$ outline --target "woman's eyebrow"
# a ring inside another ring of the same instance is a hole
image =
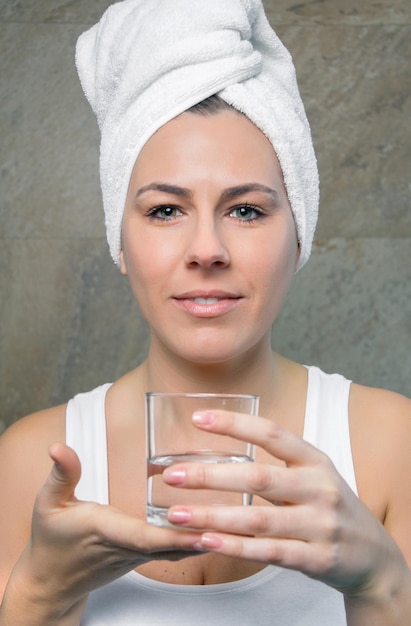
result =
[[[137,198],[141,195],[149,191],[158,191],[185,198],[192,198],[192,193],[189,189],[175,185],[164,183],[151,183],[140,188],[136,193],[135,198]]]
[[[278,202],[279,198],[278,192],[268,186],[258,183],[247,183],[245,184],[231,187],[224,190],[221,195],[221,200],[229,200],[250,192],[258,192],[268,194],[276,202]],[[158,191],[185,198],[192,198],[193,195],[190,189],[176,185],[165,183],[151,183],[140,188],[135,195],[136,198],[149,191]]]
[[[247,184],[231,187],[223,191],[221,195],[221,199],[224,200],[231,199],[238,196],[245,194],[249,192],[261,192],[271,196],[274,201],[277,202],[279,201],[279,196],[278,192],[271,188],[265,185],[258,183],[247,183]]]

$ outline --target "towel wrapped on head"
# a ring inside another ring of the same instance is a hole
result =
[[[137,157],[145,143],[160,127],[195,104],[215,94],[244,114],[265,134],[272,144],[280,163],[288,196],[296,225],[300,248],[299,268],[305,263],[310,255],[318,211],[319,191],[317,166],[308,122],[298,90],[293,63],[290,55],[268,23],[261,0],[126,0],[110,6],[98,23],[79,37],[76,50],[76,64],[84,92],[97,118],[101,134],[100,173],[108,242],[113,259],[118,263],[121,246],[121,224],[130,177]]]

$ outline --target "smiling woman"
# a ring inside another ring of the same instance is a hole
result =
[[[296,272],[309,258],[318,209],[318,178],[310,131],[298,91],[291,58],[268,24],[260,0],[227,0],[212,4],[199,0],[127,0],[113,5],[98,24],[82,35],[77,46],[77,65],[84,90],[98,118],[101,134],[101,177],[109,249],[128,282],[151,331],[148,359],[118,380],[74,397],[67,404],[20,419],[0,440],[0,594],[0,626],[90,626],[144,624],[250,626],[295,625],[403,626],[411,622],[411,513],[410,400],[390,392],[363,387],[343,378],[287,359],[271,349],[271,331]],[[146,523],[145,396],[150,392],[246,394],[260,397],[260,417],[209,409],[193,412],[194,427],[256,445],[255,463],[179,463],[166,469],[161,479],[176,490],[207,489],[253,495],[253,506],[193,506],[187,496],[167,510],[169,529]]]
[[[132,173],[122,225],[121,271],[129,276],[131,287],[141,310],[150,327],[152,339],[151,350],[165,346],[193,363],[227,363],[241,355],[244,360],[260,341],[269,352],[272,323],[279,311],[294,275],[299,255],[296,231],[279,164],[271,143],[248,119],[232,110],[223,110],[211,116],[201,116],[185,113],[170,121],[151,137],[141,151]]]

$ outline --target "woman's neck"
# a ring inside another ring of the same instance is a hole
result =
[[[301,435],[303,425],[308,381],[306,368],[273,352],[270,345],[267,349],[261,349],[229,363],[206,364],[190,363],[173,355],[170,359],[156,350],[150,350],[148,357],[140,366],[118,381],[115,387],[120,393],[123,414],[127,412],[125,407],[130,406],[130,420],[135,420],[135,407],[140,403],[144,408],[144,395],[147,391],[199,393],[241,393],[258,395],[260,399],[259,415],[276,420]]]
[[[254,347],[251,351],[222,363],[197,363],[189,362],[155,344],[151,346],[148,357],[141,369],[144,374],[146,389],[150,391],[230,393],[249,393],[264,396],[276,386],[275,382],[280,373],[282,358],[273,352],[269,343],[265,343]]]

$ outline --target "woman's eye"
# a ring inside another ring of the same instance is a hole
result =
[[[240,205],[233,208],[230,213],[230,216],[234,217],[242,221],[252,221],[262,216],[262,212],[258,209],[252,205],[244,204],[245,205]]]
[[[149,217],[152,218],[165,221],[173,219],[181,215],[181,211],[177,207],[170,205],[163,205],[152,209],[149,213]]]

